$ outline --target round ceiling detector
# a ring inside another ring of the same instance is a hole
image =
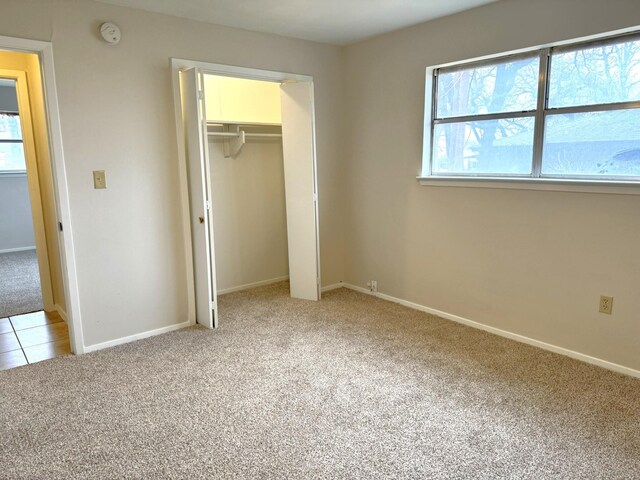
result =
[[[121,38],[121,32],[118,26],[113,23],[107,22],[100,25],[100,32],[104,40],[111,45],[115,45],[119,43]]]

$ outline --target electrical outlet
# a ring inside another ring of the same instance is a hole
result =
[[[106,189],[106,180],[105,171],[93,171],[94,189]]]
[[[599,312],[611,315],[612,311],[613,297],[601,295],[600,297],[599,308]]]
[[[367,282],[367,288],[368,286],[371,293],[376,293],[377,291],[377,281],[375,280],[371,280]]]

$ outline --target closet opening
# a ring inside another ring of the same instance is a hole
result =
[[[312,300],[320,300],[320,286],[313,80],[310,76],[172,59],[173,81],[183,189],[183,210],[185,214],[185,250],[187,261],[187,282],[191,297],[189,319],[213,329],[218,324],[217,295],[288,280],[291,297]]]
[[[204,84],[211,185],[211,203],[214,236],[217,294],[221,295],[288,280],[289,273],[284,163],[282,144],[282,127],[279,83],[205,74]]]

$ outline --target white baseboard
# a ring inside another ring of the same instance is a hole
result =
[[[35,250],[37,248],[34,246],[28,246],[26,247],[20,247],[0,250],[0,254],[18,252],[31,250]]]
[[[341,285],[349,289],[370,295],[414,309],[421,311],[462,324],[513,340],[556,353],[581,361],[623,374],[633,377],[640,378],[640,371],[581,353],[521,335],[493,327],[456,315],[431,308],[412,302],[378,292],[372,293],[369,289],[346,283]]]
[[[64,321],[66,322],[68,321],[66,313],[58,304],[55,304],[54,307],[57,312]]]
[[[376,292],[372,292],[367,288],[354,285],[346,283],[342,283],[344,287],[358,292],[373,296],[380,296],[381,294]],[[397,303],[401,303],[399,302],[394,302]]]
[[[346,285],[342,282],[339,282],[337,283],[321,287],[321,292],[327,292],[333,290],[340,289],[338,288],[342,288]]]
[[[217,294],[220,295],[246,290],[279,282],[284,281],[289,279],[288,275],[283,276],[261,281],[229,288],[217,290]]]
[[[185,328],[193,325],[193,322],[184,322],[182,323],[168,326],[128,336],[97,344],[86,346],[84,348],[84,353],[88,353],[104,349],[154,336]]]

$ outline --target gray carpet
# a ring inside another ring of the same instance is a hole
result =
[[[82,356],[65,357],[0,373],[0,479],[128,478],[365,479],[379,478],[496,479],[640,479],[640,381],[348,290],[330,291],[320,303],[288,299],[285,284],[220,297],[221,328],[215,332],[196,327]]]
[[[37,311],[43,309],[41,290],[37,258],[35,249],[26,251],[0,254],[0,318]]]

